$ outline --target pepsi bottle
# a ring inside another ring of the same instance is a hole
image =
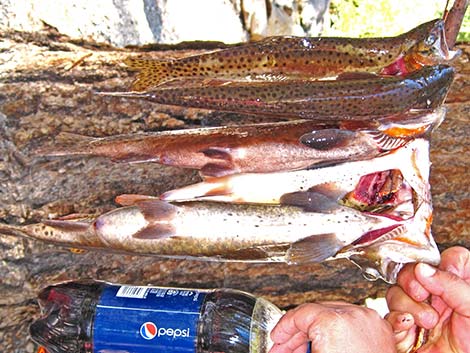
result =
[[[65,282],[47,287],[39,293],[39,300],[42,316],[30,325],[30,334],[34,341],[46,348],[49,353],[151,353],[155,352],[196,353],[223,352],[232,353],[265,353],[272,347],[269,333],[283,314],[274,304],[241,291],[228,289],[207,290],[141,286],[116,285],[92,280],[84,281]]]

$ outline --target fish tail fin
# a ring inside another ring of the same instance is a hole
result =
[[[226,177],[222,177],[220,178],[206,178],[204,182],[199,183],[176,189],[163,193],[160,197],[161,200],[170,201],[175,201],[179,202],[184,201],[198,200],[207,198],[216,201],[224,201],[231,200],[231,188]]]
[[[292,244],[290,248],[287,252],[287,263],[297,264],[313,262],[321,262],[335,255],[344,245],[334,233],[323,234],[313,235],[300,240]]]
[[[56,136],[55,140],[55,144],[52,146],[46,146],[38,148],[34,153],[36,156],[45,157],[59,156],[82,155],[93,155],[93,151],[92,144],[100,138],[90,137],[78,134],[66,132],[61,132]]]
[[[0,234],[21,237],[21,236],[26,237],[30,237],[30,235],[20,226],[11,225],[3,223],[0,223]]]
[[[123,61],[131,71],[138,71],[137,77],[136,77],[131,86],[131,90],[134,91],[141,92],[160,85],[172,79],[172,60],[143,59],[129,57]]]

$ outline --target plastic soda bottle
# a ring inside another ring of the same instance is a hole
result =
[[[31,324],[30,333],[33,340],[46,348],[49,353],[151,353],[155,352],[192,353],[220,352],[235,353],[263,353],[269,351],[272,345],[269,334],[282,315],[281,310],[268,301],[245,292],[229,289],[206,290],[142,286],[119,285],[90,280],[59,283],[43,289],[38,296],[42,317]]]

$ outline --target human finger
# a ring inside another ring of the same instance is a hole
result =
[[[271,333],[271,338],[274,343],[284,343],[290,340],[293,336],[299,332],[307,333],[310,326],[325,308],[320,305],[310,303],[308,304],[301,305],[294,309],[288,311],[279,321],[273,329]]]
[[[465,281],[465,280],[450,272],[438,270],[433,267],[423,263],[421,263],[416,266],[415,271],[416,276],[420,283],[432,294],[439,297],[451,308],[457,313],[470,318],[470,284]]]
[[[439,266],[439,270],[448,271],[453,273],[461,278],[468,280],[470,279],[470,251],[464,247],[458,246],[454,246],[443,251],[441,255],[441,262]]]
[[[388,307],[391,312],[395,311],[398,312],[405,312],[412,315],[416,324],[421,327],[428,329],[432,329],[437,323],[439,319],[438,314],[430,305],[424,302],[418,302],[412,299],[401,287],[393,286],[387,291],[386,298]]]
[[[412,263],[405,265],[403,269],[399,273],[397,279],[397,283],[410,297],[416,301],[420,302],[425,300],[429,297],[429,293],[419,282],[416,278],[414,271],[415,263]]]

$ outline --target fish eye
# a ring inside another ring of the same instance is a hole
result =
[[[434,34],[430,34],[425,40],[424,42],[426,44],[424,45],[431,46],[436,42],[437,38],[438,37]]]

